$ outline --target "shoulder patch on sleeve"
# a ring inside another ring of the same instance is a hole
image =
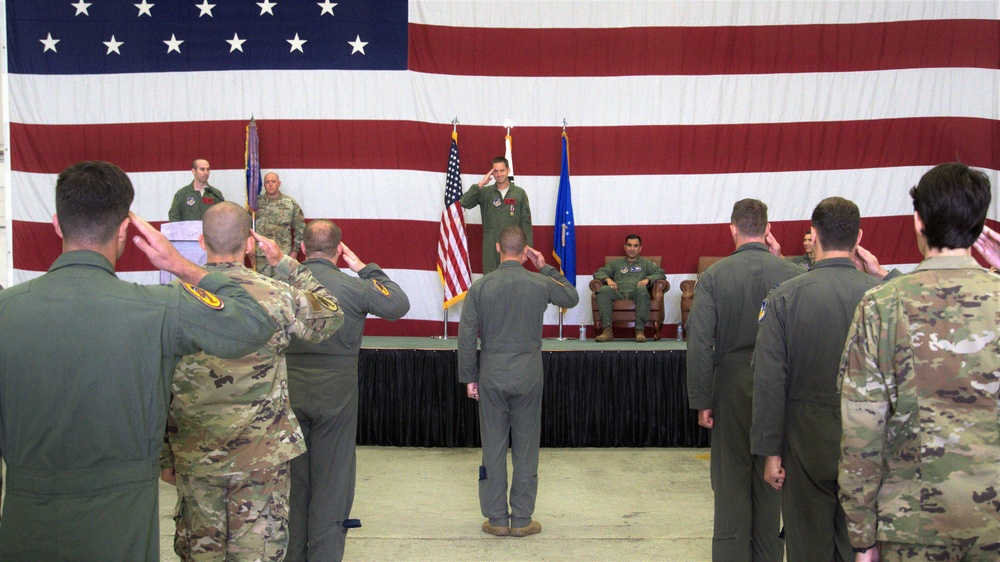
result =
[[[563,287],[567,286],[562,282],[559,280],[552,277],[549,277],[549,279],[550,279],[557,284],[562,287]]]
[[[203,304],[208,307],[216,310],[220,310],[224,308],[224,303],[214,294],[204,289],[185,282],[181,282],[181,286]]]
[[[758,323],[762,322],[766,315],[767,309],[767,302],[768,302],[765,298],[762,302],[761,308],[758,317]]]
[[[334,300],[327,297],[310,292],[304,292],[309,302],[313,312],[317,313],[321,312],[321,307],[336,312],[339,310],[338,303]]]
[[[376,279],[373,279],[372,281],[375,288],[386,297],[390,297],[390,293],[388,289]]]

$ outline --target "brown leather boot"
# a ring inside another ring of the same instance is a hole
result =
[[[596,342],[606,342],[611,341],[614,339],[611,327],[605,327],[600,335],[598,335],[595,339]]]
[[[635,341],[638,343],[642,343],[646,342],[646,337],[644,334],[644,330],[636,330],[635,335]]]

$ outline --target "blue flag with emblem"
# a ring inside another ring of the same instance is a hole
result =
[[[576,286],[576,254],[575,225],[573,212],[569,171],[569,159],[568,136],[564,131],[562,137],[562,166],[557,201],[555,219],[553,255],[558,263],[560,269],[574,287]]]

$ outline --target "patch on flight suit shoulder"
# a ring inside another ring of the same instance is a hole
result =
[[[339,307],[337,302],[329,298],[309,292],[303,294],[305,294],[309,302],[313,313],[318,313],[322,312],[322,307],[332,311],[337,312]]]
[[[767,301],[765,298],[762,302],[761,308],[758,317],[758,323],[761,323],[766,315],[767,309]]]
[[[224,304],[217,296],[210,292],[201,288],[182,281],[181,286],[202,303],[208,307],[216,310],[220,310],[224,308]]]
[[[563,287],[567,286],[562,282],[557,279],[553,278],[554,277],[550,277],[548,278],[562,287]]]
[[[375,288],[386,297],[390,296],[389,290],[382,284],[378,280],[372,279]]]

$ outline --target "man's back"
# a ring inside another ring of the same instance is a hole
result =
[[[688,325],[689,339],[699,336],[701,341],[689,343],[689,351],[710,361],[712,356],[721,357],[728,353],[753,350],[758,328],[758,316],[762,302],[769,291],[782,282],[805,272],[803,268],[770,254],[763,243],[749,243],[741,246],[730,256],[714,264],[702,274],[697,285]]]
[[[841,464],[842,498],[871,498],[864,484],[873,477],[878,479],[879,539],[897,543],[939,544],[946,537],[955,538],[998,535],[1000,524],[993,498],[1000,485],[997,464],[1000,454],[998,411],[1000,407],[1000,277],[982,269],[971,257],[930,257],[910,273],[867,293],[859,307],[842,364],[845,460]],[[860,501],[844,502],[850,529],[857,528],[867,510],[855,510]],[[885,427],[886,442],[872,441],[876,424]]]
[[[91,552],[146,557],[133,531],[141,532],[147,514],[153,531],[151,547],[158,554],[156,527],[157,465],[166,419],[170,380],[178,356],[205,348],[231,357],[257,347],[274,327],[264,314],[240,288],[221,276],[207,276],[200,285],[219,294],[224,302],[194,296],[179,287],[145,287],[118,280],[108,260],[93,251],[65,252],[42,277],[5,290],[0,297],[0,363],[0,444],[8,470],[8,491],[0,534],[0,558],[7,560],[88,557]],[[59,554],[61,547],[74,551]]]
[[[368,314],[391,320],[401,318],[409,309],[409,300],[403,291],[383,273],[377,264],[369,264],[358,273],[360,277],[349,276],[327,260],[311,259],[302,263],[324,287],[337,297],[345,316],[343,326],[326,341],[316,344],[311,344],[294,339],[287,351],[289,355],[297,353],[358,356],[365,322]]]
[[[567,284],[562,284],[548,276],[526,270],[519,262],[505,260],[496,271],[476,281],[466,297],[475,299],[480,321],[480,337],[484,351],[532,351],[540,349],[544,313],[549,303],[569,308],[576,305],[579,299],[575,289]]]
[[[185,356],[176,369],[173,386],[171,443],[178,472],[194,476],[218,475],[238,471],[247,472],[277,465],[302,453],[304,449],[298,425],[292,416],[287,397],[287,368],[283,352],[294,335],[310,341],[320,341],[330,336],[343,323],[343,315],[335,301],[324,303],[309,294],[257,273],[237,263],[210,264],[204,267],[210,271],[219,271],[236,280],[267,310],[278,327],[269,341],[255,352],[236,359],[223,359],[202,353]],[[333,297],[309,276],[309,288],[324,297]],[[289,263],[298,268],[298,263],[286,257],[278,269],[289,274]]]
[[[787,371],[782,386],[810,395],[810,399],[839,409],[839,389],[837,385],[837,374],[847,334],[857,306],[866,291],[878,285],[878,279],[859,271],[849,258],[835,258],[818,261],[813,269],[782,284],[768,295],[765,316],[761,324],[761,331],[769,330],[767,338],[758,337],[754,355],[756,372]],[[773,409],[774,404],[766,399],[761,408]]]

